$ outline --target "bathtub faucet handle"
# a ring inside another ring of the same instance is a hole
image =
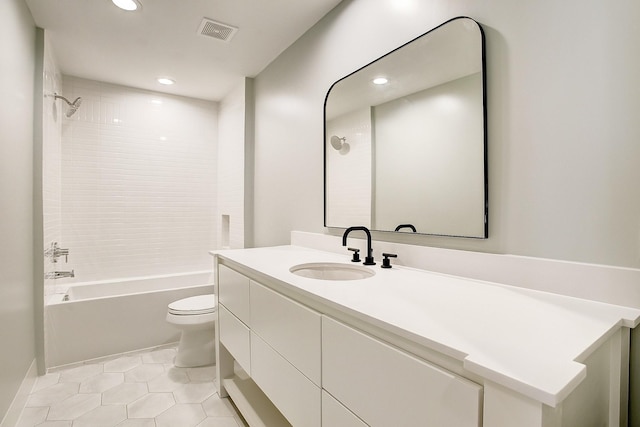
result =
[[[65,256],[65,263],[69,263],[68,262],[69,249],[60,248],[57,242],[52,242],[51,247],[45,250],[44,255],[50,258],[52,263],[57,263],[58,257]]]

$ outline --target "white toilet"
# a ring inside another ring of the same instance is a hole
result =
[[[211,365],[215,363],[214,332],[216,309],[216,300],[214,294],[207,294],[180,299],[168,305],[168,310],[166,318],[169,323],[182,330],[180,341],[174,362],[175,367],[191,367]]]

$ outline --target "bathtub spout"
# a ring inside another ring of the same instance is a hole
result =
[[[45,274],[45,279],[50,279],[69,278],[73,278],[75,277],[74,270],[69,271],[59,271],[49,272]]]

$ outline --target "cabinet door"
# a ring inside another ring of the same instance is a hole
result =
[[[358,418],[344,406],[325,391],[323,389],[322,394],[322,427],[369,427],[363,421]]]
[[[292,425],[296,427],[320,427],[321,419],[321,392],[319,387],[314,384],[305,376],[259,337],[251,331],[251,365],[252,369],[251,376],[253,380],[264,393]]]
[[[246,326],[222,305],[218,305],[219,336],[219,340],[237,362],[249,375],[251,374],[250,357],[250,331]]]
[[[478,385],[432,365],[389,345],[326,317],[322,319],[322,386],[333,396],[369,425],[373,427],[404,426],[409,427],[422,426],[445,427],[479,427],[481,419],[482,388]]]
[[[250,291],[251,330],[257,334],[287,360],[317,385],[320,386],[321,376],[321,315],[314,311],[257,283],[252,281]]]
[[[239,273],[223,265],[218,265],[218,281],[219,303],[224,304],[226,308],[245,324],[250,325],[249,295],[250,279]]]

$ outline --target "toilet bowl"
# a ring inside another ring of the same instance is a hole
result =
[[[216,309],[215,294],[206,294],[177,300],[169,304],[166,319],[170,323],[182,331],[180,340],[174,362],[175,367],[192,367],[210,365],[215,363],[214,332]]]

